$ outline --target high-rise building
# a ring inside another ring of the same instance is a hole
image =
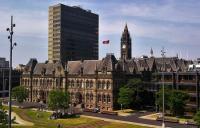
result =
[[[4,58],[0,57],[0,68],[8,68],[9,66],[9,61],[5,61],[7,60]]]
[[[54,61],[58,61],[65,62],[71,60],[85,60],[98,59],[98,35],[99,17],[98,15],[91,12],[91,10],[85,10],[80,7],[76,6],[72,6],[72,7],[61,4],[56,4],[58,5],[50,6],[49,8],[49,12],[48,45],[48,60],[52,62]]]
[[[124,30],[122,34],[121,41],[121,59],[125,59],[125,60],[133,58],[131,56],[132,52],[131,43],[131,39],[130,34],[128,30],[127,24],[126,23]]]

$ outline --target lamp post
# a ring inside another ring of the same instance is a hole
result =
[[[165,66],[164,61],[165,53],[166,53],[164,49],[164,46],[161,51],[161,52],[163,63],[162,77],[163,78],[162,82],[163,94],[163,103],[162,116],[162,128],[165,128],[165,121],[164,116],[165,118],[165,105],[164,98],[165,98],[164,94],[165,90],[164,89],[164,72]]]
[[[13,33],[13,27],[15,27],[15,24],[13,24],[13,16],[11,16],[11,24],[10,28],[5,29],[9,32],[8,40],[9,38],[10,42],[10,61],[9,65],[10,63],[9,68],[9,115],[8,122],[9,120],[8,124],[8,128],[11,128],[11,104],[12,106],[11,99],[11,95],[12,81],[12,51],[14,47],[15,46],[18,44],[14,43],[14,45],[12,41],[13,39],[13,35],[14,31]]]

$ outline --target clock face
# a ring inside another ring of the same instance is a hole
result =
[[[125,49],[126,47],[125,43],[124,45],[123,43],[122,48]]]

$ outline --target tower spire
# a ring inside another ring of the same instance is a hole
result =
[[[153,51],[152,46],[150,52],[151,57],[153,57]]]
[[[121,59],[125,60],[133,58],[131,56],[132,53],[131,50],[132,52],[131,47],[131,39],[128,29],[127,23],[126,22],[124,29],[123,34],[122,32],[121,43]]]

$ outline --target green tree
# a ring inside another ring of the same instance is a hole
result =
[[[22,103],[28,96],[28,91],[25,87],[21,86],[16,86],[18,87],[14,87],[12,90],[12,97],[16,99],[18,101],[16,102]]]
[[[185,108],[186,102],[189,98],[189,95],[186,93],[181,91],[175,90],[173,92],[172,90],[169,98],[169,104],[170,112],[171,112],[173,116],[179,116],[184,115]]]
[[[0,101],[0,128],[7,128],[6,124],[8,124],[8,115],[7,115],[5,110],[2,105],[2,101]]]
[[[48,107],[53,110],[57,110],[62,109],[64,110],[68,108],[69,106],[69,94],[66,92],[65,92],[58,90],[54,90],[50,91],[50,92],[48,96],[48,99],[47,104],[48,102]]]
[[[133,78],[135,79],[130,79],[127,84],[126,86],[125,84],[125,86],[130,88],[134,93],[134,95],[132,97],[133,101],[132,99],[131,105],[133,108],[138,109],[142,109],[145,105],[145,103],[147,103],[146,99],[146,95],[144,95],[144,93],[147,94],[145,89],[144,88],[144,84],[140,78]]]
[[[172,115],[175,116],[179,116],[184,115],[185,108],[184,110],[184,108],[186,104],[186,102],[189,98],[189,95],[187,93],[177,90],[173,90],[165,89],[165,110],[169,110]],[[162,110],[163,96],[162,90],[161,88],[157,94],[157,97],[156,102],[160,107],[161,111]]]
[[[200,125],[200,111],[197,111],[197,112],[194,116],[193,118],[195,122],[196,122],[199,127]]]
[[[119,91],[119,94],[118,103],[121,104],[126,108],[130,107],[130,105],[133,101],[133,99],[134,91],[131,89],[127,87],[121,87]]]
[[[157,99],[156,97],[156,101],[155,101],[158,106],[159,106],[160,110],[162,110],[163,100],[163,89],[162,87],[159,91],[159,92],[156,93]],[[169,104],[170,90],[166,88],[165,87],[164,95],[165,101],[164,99],[165,103],[164,102],[165,105],[165,110],[169,110]]]

